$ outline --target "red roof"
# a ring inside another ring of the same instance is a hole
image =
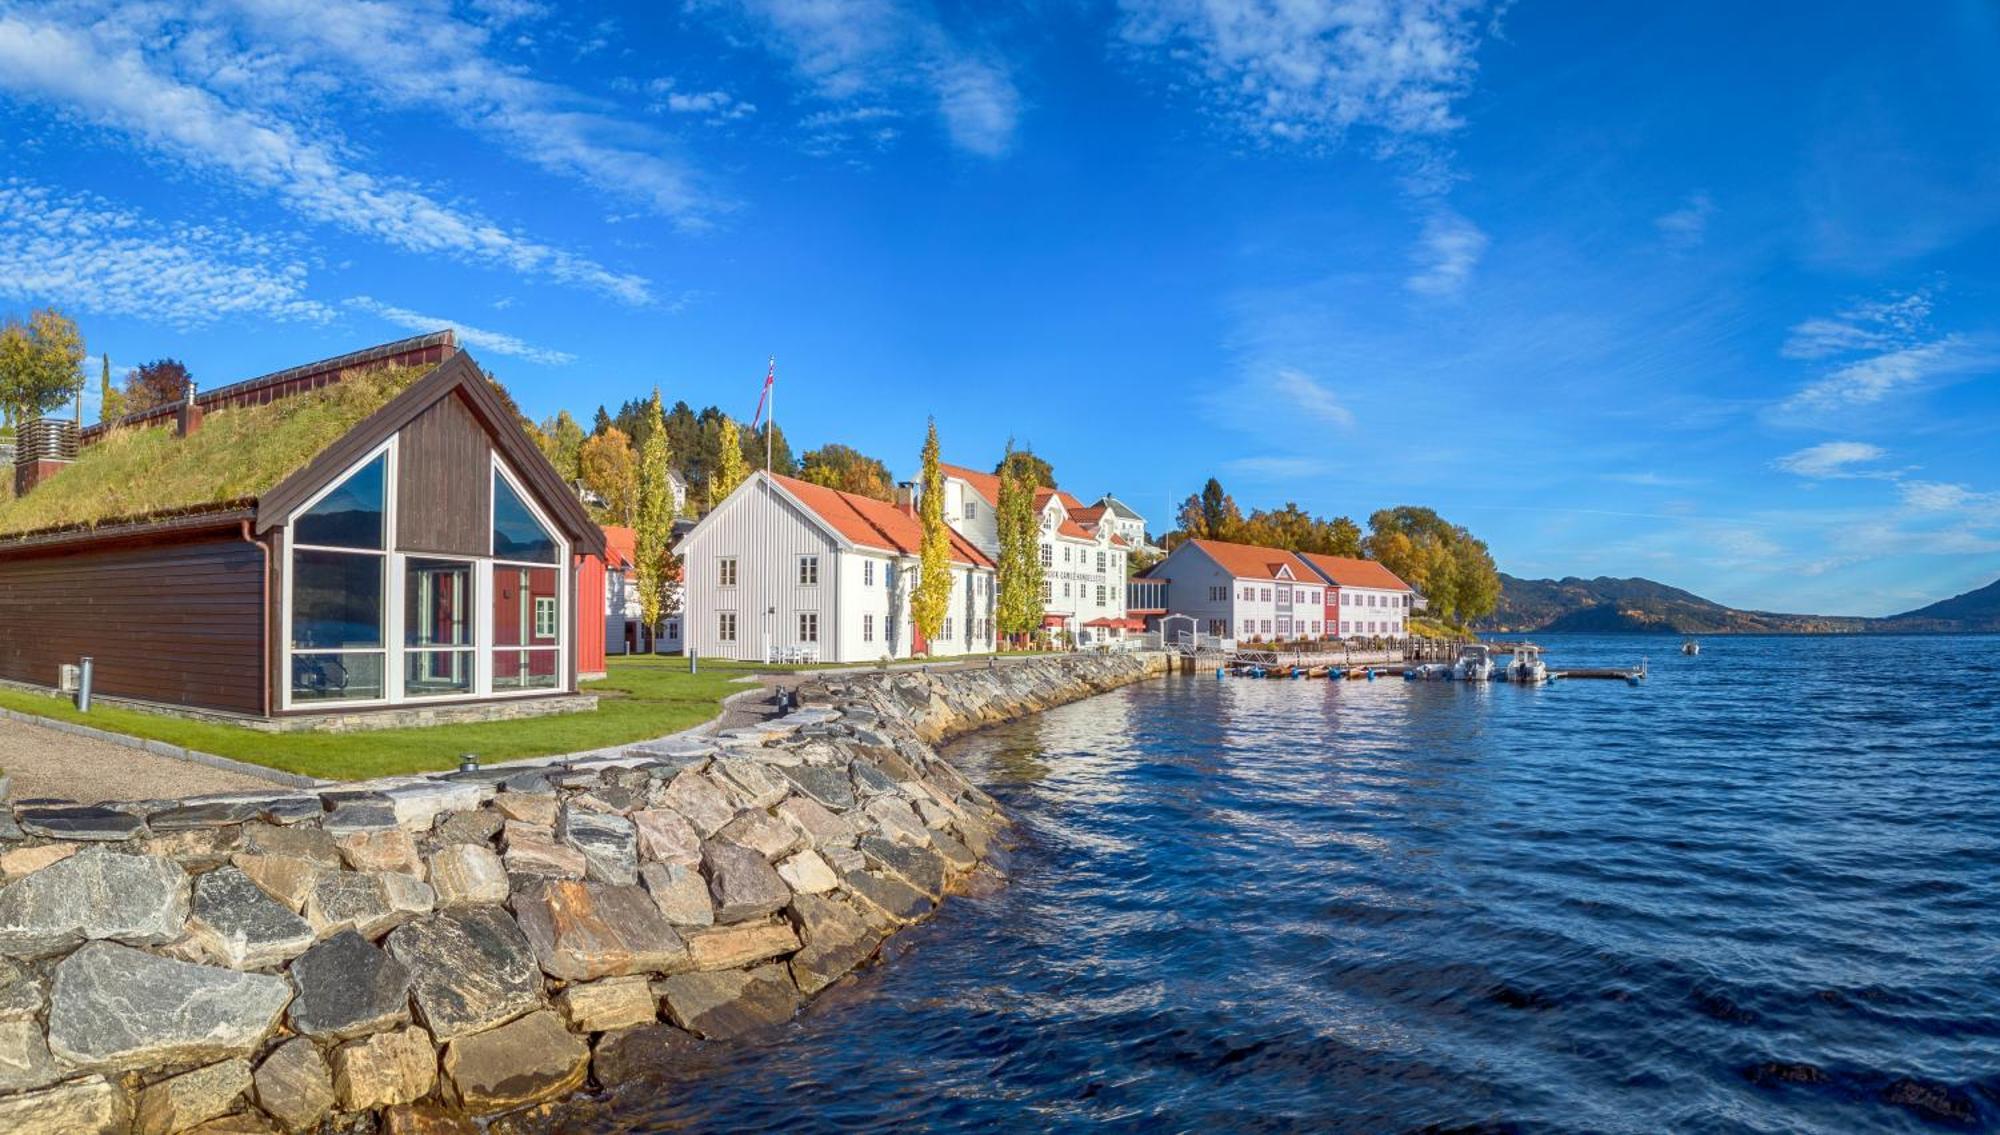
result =
[[[1303,558],[1329,580],[1338,586],[1371,588],[1387,590],[1414,591],[1412,587],[1380,563],[1370,560],[1313,553],[1303,553]]]
[[[609,570],[628,570],[636,563],[636,531],[630,527],[601,525],[605,536],[606,546],[605,561]]]
[[[965,467],[942,463],[938,466],[943,475],[964,480],[991,505],[997,507],[1000,493],[1000,478],[996,474],[984,473]]]
[[[1094,628],[1112,628],[1130,630],[1143,630],[1145,625],[1142,619],[1126,617],[1101,617],[1084,623],[1083,627]]]
[[[1202,551],[1236,578],[1280,579],[1280,569],[1289,568],[1292,579],[1309,582],[1318,581],[1317,573],[1295,554],[1286,550],[1195,538],[1187,543]]]
[[[852,544],[915,557],[921,552],[922,529],[917,517],[886,502],[779,475],[772,475],[772,480]],[[993,561],[948,527],[952,561],[971,566],[990,568]]]

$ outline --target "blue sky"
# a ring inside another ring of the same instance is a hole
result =
[[[767,354],[780,359],[780,420],[798,447],[843,440],[909,471],[930,413],[955,461],[990,464],[1009,435],[1035,446],[1079,496],[1114,490],[1157,521],[1213,472],[1246,507],[1293,501],[1329,514],[1426,503],[1488,538],[1503,569],[1519,574],[1649,575],[1739,606],[1882,614],[1990,582],[2000,562],[2000,11],[1987,2],[1622,5],[1393,0],[1277,4],[1232,0],[929,6],[902,0],[707,0],[595,10],[530,0],[395,5],[351,0],[0,3],[0,307],[60,304],[118,367],[171,354],[212,385],[449,323],[536,417],[643,392],[752,411]]]

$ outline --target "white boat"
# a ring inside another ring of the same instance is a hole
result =
[[[1526,645],[1517,648],[1507,668],[1506,678],[1511,681],[1525,683],[1539,683],[1547,681],[1549,677],[1548,670],[1540,655],[1540,648]]]
[[[1700,653],[1700,644],[1691,638],[1684,641],[1681,647],[1681,653],[1690,656],[1694,656]]]
[[[1493,663],[1489,647],[1483,644],[1469,644],[1463,647],[1452,669],[1452,676],[1455,680],[1468,681],[1490,681],[1493,674]]]

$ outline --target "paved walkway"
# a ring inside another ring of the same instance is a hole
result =
[[[55,797],[90,803],[108,800],[161,799],[226,792],[278,790],[273,782],[11,720],[0,718],[0,766],[11,780],[11,796],[17,800],[41,797]]]

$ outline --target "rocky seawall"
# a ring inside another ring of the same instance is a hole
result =
[[[994,802],[935,754],[934,743],[980,726],[1088,696],[1165,671],[1161,655],[1062,656],[987,669],[842,675],[802,683],[799,710],[767,723],[629,751],[620,758],[377,782],[328,790],[92,806],[23,802],[0,812],[0,1133],[438,1132],[531,1126],[539,1104],[639,1074],[692,1044],[728,1041],[789,1020],[808,999],[871,959],[889,934],[923,918],[977,865],[1007,824]]]

